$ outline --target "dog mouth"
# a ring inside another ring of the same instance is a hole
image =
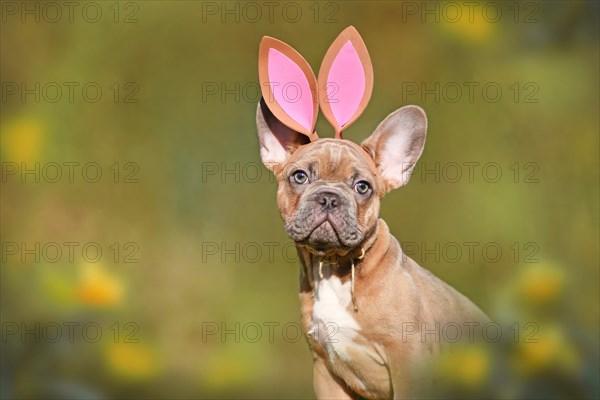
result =
[[[316,250],[323,251],[333,247],[342,247],[344,246],[342,242],[335,226],[327,217],[321,223],[316,225],[305,240],[305,242]]]
[[[310,248],[319,253],[326,253],[331,250],[342,250],[346,251],[351,249],[360,243],[362,236],[358,230],[354,229],[347,229],[346,224],[337,222],[328,216],[324,216],[323,218],[314,223],[310,229],[301,229],[305,233],[301,235],[294,235],[294,229],[288,230],[290,236],[296,243]]]

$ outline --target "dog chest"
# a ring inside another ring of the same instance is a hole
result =
[[[368,397],[384,397],[389,390],[389,375],[385,358],[375,344],[364,336],[364,331],[353,314],[351,286],[350,282],[342,283],[337,276],[329,276],[315,281],[314,303],[312,310],[312,323],[308,332],[309,340],[324,350],[330,368],[351,387],[358,393],[362,393]]]
[[[361,328],[351,313],[348,308],[352,298],[351,291],[350,282],[342,283],[338,277],[334,276],[329,277],[316,281],[315,300],[312,312],[312,323],[308,335],[324,347],[327,352],[330,360],[336,355],[346,360],[350,359],[349,352],[350,348],[356,347],[355,341]]]
[[[365,337],[363,329],[355,318],[352,304],[351,282],[342,283],[338,276],[327,274],[326,278],[315,280],[315,286],[314,302],[312,310],[312,321],[308,333],[309,339],[315,342],[325,350],[329,363],[341,363],[349,365],[362,361],[363,356],[367,356],[371,360],[382,366],[385,362],[382,357],[377,355],[372,343]]]

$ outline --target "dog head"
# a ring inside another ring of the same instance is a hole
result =
[[[262,162],[276,175],[279,183],[277,201],[288,234],[297,244],[318,255],[343,254],[359,246],[376,227],[381,197],[387,192],[406,184],[424,146],[427,123],[424,111],[416,106],[406,106],[391,113],[361,145],[342,138],[342,131],[362,113],[370,97],[372,86],[372,69],[366,48],[355,29],[351,27],[343,32],[329,49],[319,74],[320,87],[306,61],[288,45],[271,38],[262,39],[259,57],[259,66],[263,95],[257,110],[257,124]],[[314,130],[319,104],[336,131],[335,139],[319,139]],[[302,96],[292,100],[282,91],[294,84]],[[334,97],[327,87],[333,87],[338,95]],[[322,88],[322,93],[315,94],[314,88]]]

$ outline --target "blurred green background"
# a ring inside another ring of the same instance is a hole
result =
[[[355,25],[368,46],[375,72],[374,93],[365,113],[344,135],[354,141],[364,140],[387,114],[404,104],[419,104],[429,117],[428,140],[418,168],[409,185],[385,197],[381,213],[399,241],[410,244],[412,258],[471,298],[493,318],[507,324],[535,322],[537,343],[510,341],[503,348],[473,347],[448,354],[446,369],[454,376],[455,390],[505,398],[598,397],[599,272],[599,97],[598,2],[420,2],[368,1],[328,2],[213,2],[169,1],[45,3],[1,2],[1,242],[1,393],[3,398],[151,398],[313,398],[311,356],[303,338],[299,338],[298,267],[275,204],[276,183],[260,163],[255,125],[258,44],[263,35],[278,37],[300,51],[316,72],[329,45],[346,26]],[[316,127],[322,137],[334,134],[321,116]],[[477,242],[472,258],[463,243]],[[477,163],[471,180],[465,163]],[[464,251],[457,260],[452,242]],[[492,243],[489,255],[481,250]]]

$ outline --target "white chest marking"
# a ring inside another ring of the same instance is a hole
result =
[[[333,352],[342,358],[348,360],[350,357],[347,352],[348,347],[355,346],[353,340],[361,329],[358,323],[347,309],[351,301],[351,283],[349,282],[342,284],[339,278],[335,276],[330,276],[316,282],[317,287],[315,297],[315,302],[313,308],[313,326],[311,329],[313,335],[316,328],[318,330],[317,335],[331,357]]]

